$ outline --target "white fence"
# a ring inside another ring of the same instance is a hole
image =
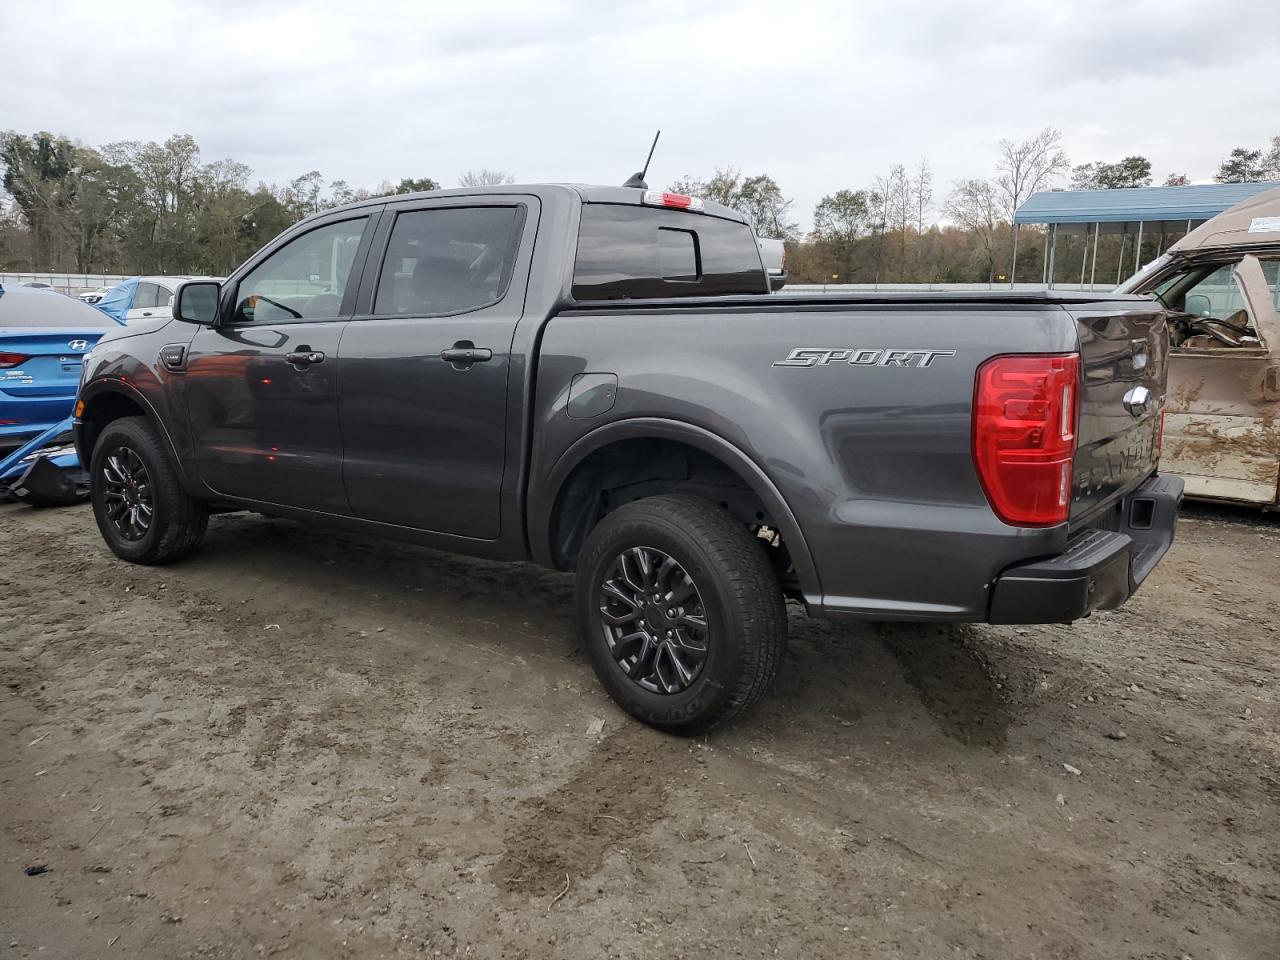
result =
[[[20,273],[0,273],[0,286],[7,288],[17,287],[25,284],[34,283],[46,285],[60,292],[74,296],[101,287],[111,287],[121,282],[128,277],[121,275],[88,274]]]

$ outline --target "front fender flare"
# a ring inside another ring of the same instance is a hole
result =
[[[768,508],[788,549],[806,604],[817,609],[823,601],[820,580],[804,535],[795,516],[777,487],[760,466],[739,448],[715,433],[693,424],[661,418],[632,418],[606,424],[581,437],[562,453],[545,477],[531,485],[527,523],[530,547],[534,559],[543,565],[553,566],[550,528],[553,510],[564,485],[575,469],[593,453],[611,443],[634,439],[667,439],[684,443],[716,457],[737,473]]]
[[[123,396],[138,406],[148,420],[158,431],[173,460],[188,491],[193,489],[192,478],[188,475],[184,461],[179,455],[173,439],[166,425],[146,395],[123,378],[103,377],[85,385],[76,398],[88,408],[96,398],[109,394]],[[76,417],[73,421],[73,432],[76,449],[83,468],[88,470],[92,455],[92,449],[86,449],[82,418]],[[196,484],[194,489],[198,489],[200,485]]]

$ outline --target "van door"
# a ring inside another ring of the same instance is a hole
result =
[[[1162,296],[1171,307],[1192,316],[1181,323],[1184,336],[1171,352],[1162,469],[1184,477],[1187,495],[1263,504],[1276,503],[1280,484],[1280,312],[1276,309],[1280,288],[1280,259],[1247,255],[1233,261],[1197,265],[1161,284]]]
[[[360,294],[367,312],[355,314],[342,339],[341,427],[344,440],[343,482],[354,514],[363,518],[471,538],[496,539],[501,532],[500,496],[506,463],[507,391],[512,339],[523,310],[538,209],[536,197],[504,195],[491,198],[459,197],[407,202],[389,207]]]

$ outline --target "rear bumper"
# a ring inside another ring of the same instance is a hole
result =
[[[1109,514],[1104,525],[1074,534],[1061,554],[1007,569],[995,578],[987,622],[1005,624],[1068,622],[1084,617],[1096,610],[1114,609],[1124,603],[1139,587],[1172,544],[1183,493],[1183,481],[1177,476],[1153,475],[1123,499],[1114,514]]]
[[[0,448],[12,448],[41,433],[60,422],[71,413],[76,394],[74,388],[65,394],[54,396],[14,396],[0,391]]]

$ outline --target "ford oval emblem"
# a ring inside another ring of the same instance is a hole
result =
[[[1144,386],[1136,386],[1129,390],[1124,396],[1122,401],[1125,409],[1133,417],[1139,417],[1147,411],[1151,400],[1151,391]]]

